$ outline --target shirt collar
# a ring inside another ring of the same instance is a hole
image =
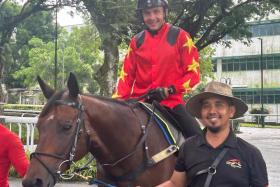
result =
[[[230,130],[230,132],[227,138],[226,139],[219,147],[229,147],[236,148],[237,146],[237,140],[236,136],[232,130]],[[207,129],[208,128],[204,128],[203,131],[204,132],[200,135],[198,136],[202,136],[199,138],[198,145],[198,146],[207,145],[208,145],[208,144],[205,137]]]

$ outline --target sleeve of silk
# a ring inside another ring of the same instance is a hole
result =
[[[115,92],[114,93],[112,97],[115,98],[127,99],[130,98],[131,93],[135,79],[136,66],[135,57],[135,52],[134,54],[135,48],[135,38],[133,38],[128,48],[127,53],[123,62],[121,70],[119,72],[118,79]]]
[[[200,73],[199,58],[199,54],[197,49],[188,33],[182,30],[181,31],[179,35],[178,42],[179,51],[181,58],[181,66],[183,69],[183,77],[176,81],[175,87],[177,92],[186,93],[188,93],[195,85],[199,83],[200,79]]]
[[[14,134],[12,134],[9,138],[9,147],[8,156],[11,162],[11,163],[15,169],[19,174],[22,178],[25,175],[29,165],[29,162],[27,158],[24,150],[23,145],[20,139]]]

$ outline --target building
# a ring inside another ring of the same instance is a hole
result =
[[[269,20],[251,23],[252,39],[252,44],[248,46],[236,41],[232,41],[232,47],[228,48],[218,45],[216,48],[216,53],[213,59],[214,69],[216,80],[227,83],[232,85],[234,95],[240,98],[247,103],[249,107],[249,111],[255,108],[260,108],[262,107],[269,110],[269,115],[266,119],[266,121],[280,123],[280,15],[273,16],[275,17]]]

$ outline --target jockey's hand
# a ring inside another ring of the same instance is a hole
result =
[[[175,89],[174,86],[169,86],[168,88],[166,87],[160,87],[153,89],[149,90],[148,93],[147,97],[145,101],[145,102],[152,103],[155,99],[155,101],[160,102],[165,99],[171,94],[174,94],[175,93]]]

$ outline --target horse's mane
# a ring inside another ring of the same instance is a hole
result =
[[[67,90],[63,90],[55,93],[48,101],[44,107],[40,114],[40,117],[42,117],[47,114],[50,109],[54,104],[56,100],[58,100],[62,97],[63,93]],[[127,101],[121,100],[113,99],[109,97],[101,96],[90,94],[82,94],[85,96],[96,98],[96,99],[101,100],[105,102],[109,102],[115,104],[113,103],[118,104],[124,106],[130,107],[131,106]]]
[[[107,102],[118,104],[125,106],[130,106],[128,102],[123,100],[113,99],[109,97],[96,95],[90,94],[82,94],[89,97],[98,98],[96,99],[101,100]]]

